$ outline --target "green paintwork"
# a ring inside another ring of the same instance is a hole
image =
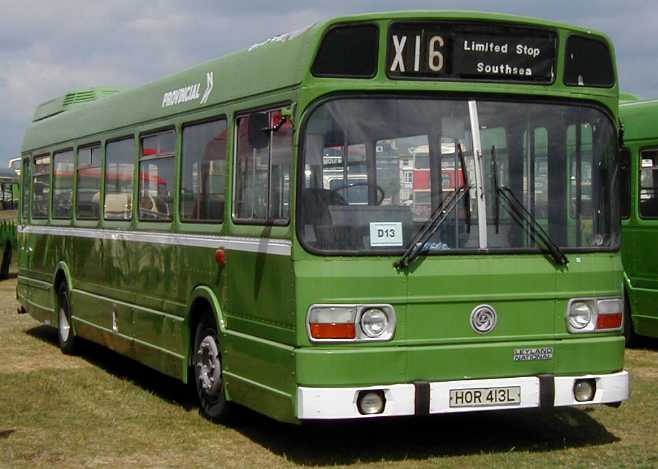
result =
[[[341,386],[407,382],[420,379],[453,379],[619,371],[623,366],[623,342],[618,334],[569,335],[564,318],[569,297],[620,296],[622,273],[619,253],[584,253],[573,256],[568,268],[557,269],[541,255],[433,256],[422,260],[413,271],[404,274],[392,268],[393,257],[324,257],[305,252],[296,238],[294,217],[288,226],[269,227],[237,224],[231,219],[233,179],[227,175],[227,205],[223,224],[183,224],[176,209],[172,223],[139,222],[133,206],[133,221],[30,220],[32,226],[50,226],[249,237],[291,240],[291,256],[227,250],[224,268],[215,263],[213,248],[158,245],[135,241],[20,234],[18,299],[35,318],[55,322],[56,299],[53,284],[59,271],[70,283],[75,332],[186,381],[194,327],[193,305],[204,304],[213,310],[220,327],[228,398],[283,421],[295,421],[296,386]],[[234,115],[244,110],[293,104],[292,113],[296,157],[299,128],[311,104],[328,94],[353,92],[494,94],[591,101],[604,107],[617,117],[619,88],[566,87],[563,83],[564,45],[569,34],[591,35],[608,42],[604,35],[566,25],[518,17],[467,12],[409,12],[375,14],[333,19],[289,36],[207,63],[143,87],[125,91],[74,107],[34,123],[25,134],[23,157],[84,145],[132,135],[172,127],[180,137],[182,124],[224,114],[230,129],[227,148],[233,148]],[[559,43],[556,80],[552,85],[470,82],[389,80],[384,70],[388,24],[399,19],[474,20],[550,28],[557,32]],[[394,339],[387,343],[312,345],[306,333],[306,314],[311,303],[391,303],[397,311],[398,325]],[[324,32],[332,25],[356,21],[376,23],[380,30],[379,70],[373,79],[313,78],[309,69]],[[497,329],[486,337],[474,334],[467,322],[474,305],[492,303],[504,316]],[[214,77],[214,88],[205,106],[197,100],[163,107],[164,93],[198,83],[204,88],[210,71]],[[556,356],[550,361],[513,362],[513,348],[554,345]],[[227,171],[230,176],[234,161],[230,150]],[[179,181],[174,206],[179,205]],[[136,184],[132,200],[138,200]],[[101,201],[106,191],[101,183]]]
[[[620,92],[620,104],[622,104],[631,102],[635,102],[642,101],[640,97],[631,93],[625,92]]]
[[[643,336],[658,337],[658,252],[655,247],[655,242],[658,235],[658,219],[642,219],[639,211],[640,177],[640,151],[646,149],[658,149],[658,132],[656,128],[656,118],[658,114],[658,101],[639,101],[620,105],[620,112],[624,126],[624,143],[630,154],[630,184],[631,204],[630,217],[622,221],[624,238],[622,250],[623,262],[625,270],[625,284],[635,332]]]
[[[17,244],[16,229],[16,222],[13,220],[5,219],[0,221],[0,247],[4,247],[8,242],[14,249]]]
[[[33,118],[34,122],[53,116],[66,111],[76,106],[97,100],[119,92],[123,89],[116,87],[99,87],[94,89],[72,91],[61,97],[55,98],[40,104],[35,111]]]
[[[0,219],[0,280],[4,279],[8,277],[11,263],[17,249],[17,230],[16,221],[9,219]]]

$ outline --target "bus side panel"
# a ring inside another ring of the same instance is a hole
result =
[[[641,289],[632,287],[627,290],[628,293],[634,329],[637,334],[649,337],[658,337],[658,290],[650,289]]]
[[[223,338],[224,342],[223,351],[227,358],[224,371],[228,398],[245,406],[281,421],[295,422],[295,413],[294,409],[296,388],[295,375],[295,357],[293,348],[269,341],[259,339],[228,331]]]
[[[56,263],[56,250],[62,240],[45,235],[30,233],[24,235],[24,246],[27,251],[27,272],[21,272],[26,286],[26,310],[36,319],[53,325],[57,325],[55,309],[52,272]]]
[[[28,276],[19,276],[17,287],[19,297],[26,310],[34,319],[47,324],[57,325],[55,311],[51,303],[52,293],[51,287],[48,283],[33,279]]]
[[[228,329],[290,345],[295,344],[295,323],[294,282],[291,256],[238,251],[227,251],[228,283],[226,312]]]
[[[104,283],[105,279],[102,248],[103,240],[99,238],[75,237],[68,237],[70,243],[65,261],[69,266],[73,280],[74,291],[71,296],[73,316],[82,319],[95,325],[110,330],[112,329],[112,308],[110,303],[104,300],[109,296],[110,283]]]
[[[624,264],[631,287],[628,291],[634,328],[636,333],[645,336],[658,337],[658,252],[652,248],[658,229],[658,223],[654,220],[641,220],[624,226],[624,246],[623,250]]]
[[[189,247],[157,244],[153,243],[131,242],[120,245],[124,251],[121,256],[113,255],[113,258],[125,256],[133,260],[124,267],[132,275],[124,276],[119,266],[112,266],[112,271],[115,275],[116,282],[123,288],[132,292],[135,300],[134,319],[130,332],[135,339],[180,356],[184,355],[185,349],[182,339],[182,329],[185,312],[185,301],[189,292],[189,274],[182,266],[186,256],[199,256]]]

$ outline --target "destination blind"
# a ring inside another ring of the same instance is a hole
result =
[[[496,27],[480,25],[458,25],[443,23],[398,23],[391,26],[388,37],[387,72],[390,78],[399,79],[407,78],[434,79],[463,79],[531,82],[536,83],[551,83],[554,78],[556,50],[556,34],[550,31],[508,27]]]

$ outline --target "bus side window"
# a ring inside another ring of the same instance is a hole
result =
[[[49,215],[50,185],[50,155],[41,155],[34,158],[34,168],[32,180],[32,217],[36,219],[47,219]]]
[[[139,165],[139,219],[145,221],[172,221],[172,216],[175,185],[175,175],[176,133],[172,130],[162,132],[142,137],[141,142],[141,153]]]
[[[643,218],[658,218],[658,150],[654,149],[642,151],[640,157],[640,183],[639,206],[640,216]]]
[[[180,210],[182,220],[188,222],[209,222],[219,223],[223,221],[225,202],[226,160],[227,150],[227,124],[225,119],[186,126],[183,130],[182,171]]]
[[[78,219],[91,220],[98,220],[99,216],[100,200],[101,154],[99,145],[96,145],[78,149],[77,184],[77,189],[76,216]]]
[[[133,172],[134,165],[133,138],[129,137],[121,140],[113,141],[107,144],[106,149],[105,190],[104,217],[108,220],[132,220],[132,212]]]
[[[70,219],[72,212],[73,169],[73,150],[61,151],[63,152],[54,153],[53,158],[53,219]]]
[[[620,153],[621,158],[619,172],[619,179],[621,199],[620,210],[620,214],[623,219],[627,219],[630,217],[631,197],[631,187],[630,156],[630,150],[627,148],[623,148]]]
[[[25,157],[22,161],[22,181],[21,185],[22,193],[22,223],[28,223],[29,219],[30,191],[30,159]]]
[[[279,110],[261,112],[239,117],[237,127],[237,150],[235,170],[235,216],[236,220],[248,223],[285,224],[289,221],[290,203],[290,171],[292,155],[292,126],[290,121],[283,118]],[[255,120],[250,124],[250,119]]]

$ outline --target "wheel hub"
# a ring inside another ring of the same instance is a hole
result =
[[[206,336],[200,343],[196,353],[196,360],[197,378],[203,390],[209,394],[215,394],[219,393],[221,384],[221,363],[217,343],[214,337],[210,336]]]
[[[60,308],[59,313],[59,331],[62,341],[65,342],[68,340],[70,332],[70,324],[66,312],[63,308]]]

